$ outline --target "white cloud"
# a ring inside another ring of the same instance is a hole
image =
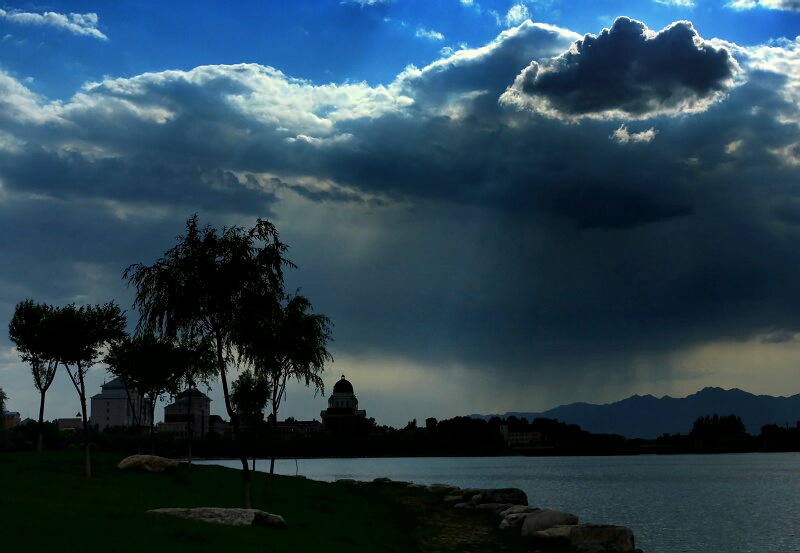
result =
[[[731,0],[725,6],[737,10],[748,10],[758,8],[786,11],[800,12],[800,1],[796,0]]]
[[[395,0],[342,0],[342,4],[350,3],[359,5],[364,6],[369,6],[385,4],[390,4]]]
[[[530,14],[528,8],[523,4],[515,4],[507,13],[505,19],[506,25],[516,25],[529,18]]]
[[[30,12],[25,12],[13,10],[9,11],[0,9],[0,18],[3,18],[10,22],[18,24],[40,25],[58,27],[76,35],[89,36],[103,40],[108,40],[107,36],[97,29],[98,17],[96,13],[89,13],[83,14],[71,13],[67,15],[54,12],[45,12],[42,14]]]
[[[800,123],[800,114],[795,108],[800,105],[800,36],[792,41],[784,39],[774,41],[769,44],[749,47],[743,47],[730,43],[721,43],[732,51],[742,62],[748,70],[765,71],[783,76],[786,80],[786,85],[782,87],[781,92],[787,103],[787,109],[781,115],[781,122],[789,122]],[[757,105],[752,108],[756,111],[760,109]]]
[[[729,155],[733,155],[740,150],[743,144],[743,140],[739,139],[728,143],[725,147],[725,153]]]
[[[671,6],[684,7],[694,7],[695,5],[693,0],[655,0],[655,2],[665,5]]]
[[[445,38],[443,34],[435,30],[431,29],[418,28],[416,32],[416,37],[420,38],[424,38],[437,41],[442,40]]]
[[[657,131],[653,128],[637,133],[630,133],[625,125],[622,125],[614,131],[610,138],[614,139],[621,143],[638,142],[650,143],[655,137]]]

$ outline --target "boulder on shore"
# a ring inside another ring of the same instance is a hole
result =
[[[285,519],[281,516],[255,509],[227,508],[215,508],[165,508],[149,510],[148,513],[160,514],[182,518],[235,526],[256,526],[282,529],[288,527]]]
[[[573,525],[557,526],[549,529],[535,532],[529,536],[533,547],[549,551],[561,551],[579,553],[635,553],[634,538],[631,529],[623,526],[585,524]]]
[[[526,516],[522,525],[522,536],[530,536],[538,532],[562,525],[576,525],[578,522],[578,517],[572,514],[564,512],[548,509],[542,509],[530,513]]]
[[[148,472],[162,472],[177,469],[179,464],[176,460],[166,458],[152,455],[132,455],[122,460],[118,465],[118,469],[129,470],[142,470]]]
[[[527,505],[528,501],[527,496],[523,490],[516,488],[486,489],[478,488],[469,488],[465,489],[451,488],[443,492],[439,492],[444,495],[444,501],[456,504],[461,503],[469,503],[476,506],[485,504],[498,505]],[[436,491],[443,489],[439,487]]]

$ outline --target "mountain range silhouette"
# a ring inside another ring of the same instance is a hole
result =
[[[707,387],[684,398],[665,396],[658,398],[652,395],[635,395],[614,403],[598,405],[580,402],[564,405],[542,412],[508,412],[503,415],[470,415],[477,418],[489,419],[493,416],[525,418],[529,421],[539,417],[553,419],[576,425],[592,433],[618,434],[628,438],[654,439],[664,434],[689,434],[697,417],[716,414],[723,416],[733,414],[740,416],[749,434],[754,435],[760,434],[762,426],[770,424],[793,427],[800,424],[800,393],[786,398],[763,395],[755,395],[736,388],[728,390],[717,387]]]

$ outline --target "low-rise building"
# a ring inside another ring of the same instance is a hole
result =
[[[3,421],[2,421],[4,429],[10,429],[15,427],[20,424],[20,413],[12,411],[3,411]]]
[[[150,427],[151,404],[149,398],[143,398],[136,389],[126,390],[125,381],[121,378],[115,378],[101,386],[101,393],[91,396],[90,411],[90,421],[92,426],[96,426],[101,430],[113,427],[134,427],[137,423],[142,427]],[[127,397],[130,392],[130,399]]]
[[[60,431],[72,432],[82,430],[83,424],[82,418],[79,413],[76,417],[70,418],[62,418],[56,419],[57,426]]]
[[[538,445],[541,441],[541,432],[531,431],[526,429],[516,428],[512,425],[505,424],[501,424],[499,429],[505,443],[511,447],[524,447]]]
[[[205,436],[210,431],[210,411],[211,399],[205,394],[193,388],[179,393],[175,398],[174,402],[164,407],[164,422],[158,424],[158,431],[172,434],[178,437],[187,437],[191,428],[192,436],[197,437]]]
[[[316,420],[306,421],[300,421],[292,419],[277,422],[277,433],[279,437],[284,438],[301,435],[314,434],[324,431],[325,427],[322,423]]]

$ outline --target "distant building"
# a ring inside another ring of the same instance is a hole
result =
[[[322,423],[316,420],[306,421],[299,421],[291,418],[281,422],[279,421],[277,425],[277,433],[279,437],[286,438],[294,436],[318,433],[324,431],[325,427]]]
[[[541,441],[541,432],[530,431],[526,429],[516,428],[512,425],[505,424],[501,424],[499,429],[505,443],[511,447],[524,447],[538,445]]]
[[[112,427],[131,427],[135,425],[137,418],[141,427],[150,427],[150,403],[149,399],[142,400],[142,396],[134,389],[130,390],[131,397],[129,402],[124,380],[120,378],[115,378],[101,386],[101,393],[91,397],[90,421],[92,426],[97,426],[102,430]],[[137,417],[133,416],[135,412],[132,408],[131,404],[140,411]]]
[[[352,384],[342,374],[342,378],[334,385],[333,392],[329,398],[328,403],[328,408],[320,413],[325,429],[335,432],[342,432],[353,431],[363,427],[366,419],[366,410],[358,410],[358,400],[354,392]]]
[[[211,428],[210,423],[210,409],[211,399],[205,394],[194,388],[179,393],[172,404],[165,406],[164,411],[164,422],[158,424],[158,431],[173,434],[177,437],[187,437],[189,432],[189,424],[191,420],[192,436],[199,437],[205,436]]]
[[[233,437],[233,426],[230,422],[226,421],[219,415],[209,415],[209,431],[223,437]]]
[[[15,427],[20,424],[20,413],[16,412],[8,411],[3,411],[3,427],[6,429],[10,429]]]
[[[60,431],[72,432],[77,431],[82,429],[82,419],[79,413],[76,417],[70,418],[60,418],[55,420]]]

